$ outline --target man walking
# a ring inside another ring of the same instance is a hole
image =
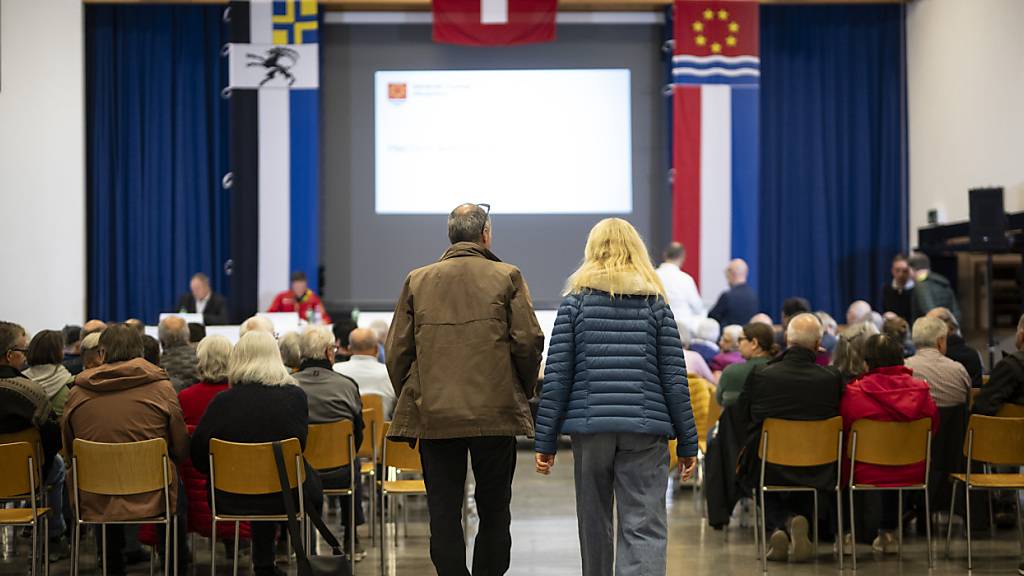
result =
[[[516,435],[533,435],[533,423],[527,400],[534,394],[544,337],[536,318],[526,283],[517,267],[501,262],[490,250],[492,235],[488,213],[479,205],[463,204],[448,216],[448,233],[451,245],[438,262],[411,272],[405,281],[386,346],[387,369],[399,398],[388,437],[418,441],[426,486],[431,536],[430,555],[439,576],[468,576],[462,514],[468,454],[471,458],[476,484],[475,498],[480,520],[473,558],[472,576],[500,576],[509,569],[511,544],[510,523],[511,486],[516,462]]]

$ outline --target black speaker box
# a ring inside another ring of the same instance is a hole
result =
[[[1006,234],[1007,224],[1007,219],[1004,207],[1004,189],[1000,188],[979,188],[970,190],[970,220],[969,225],[971,249],[981,251],[1005,250],[1009,248],[1009,242]]]

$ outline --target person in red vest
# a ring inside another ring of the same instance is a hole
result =
[[[301,271],[292,272],[290,290],[283,291],[276,296],[267,312],[297,312],[301,318],[315,324],[332,324],[331,319],[324,308],[320,299],[313,291],[308,288],[307,277],[305,273]]]

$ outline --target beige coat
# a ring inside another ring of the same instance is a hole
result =
[[[516,267],[501,262],[490,251],[475,243],[463,242],[452,245],[437,263],[412,271],[406,279],[385,348],[389,375],[399,398],[389,435],[394,438],[442,439],[463,437],[533,435],[533,421],[527,401],[534,393],[544,341],[525,280]]]
[[[167,441],[169,455],[177,462],[187,460],[189,452],[189,438],[176,393],[163,370],[140,358],[122,362],[103,365],[80,373],[65,405],[62,425],[64,445],[70,454],[75,438],[104,443],[121,443],[163,438]],[[82,493],[81,513],[84,520],[104,519],[109,520],[134,519],[162,515],[164,511],[162,491],[123,497]],[[172,480],[172,507],[176,499],[177,480]],[[68,489],[73,498],[72,474],[68,473]]]

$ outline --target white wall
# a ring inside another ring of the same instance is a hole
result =
[[[1024,210],[1024,0],[915,0],[907,8],[907,52],[910,194],[910,243],[916,244],[918,228],[926,224],[928,209],[938,208],[945,212],[946,222],[967,220],[969,216],[968,188],[987,185],[1004,186],[1007,212]]]
[[[0,280],[0,319],[21,323],[32,332],[45,328],[60,329],[65,323],[82,322],[85,312],[85,255],[84,56],[83,9],[81,0],[1,0],[0,5],[0,199],[3,233],[0,242],[0,259],[4,268]]]

